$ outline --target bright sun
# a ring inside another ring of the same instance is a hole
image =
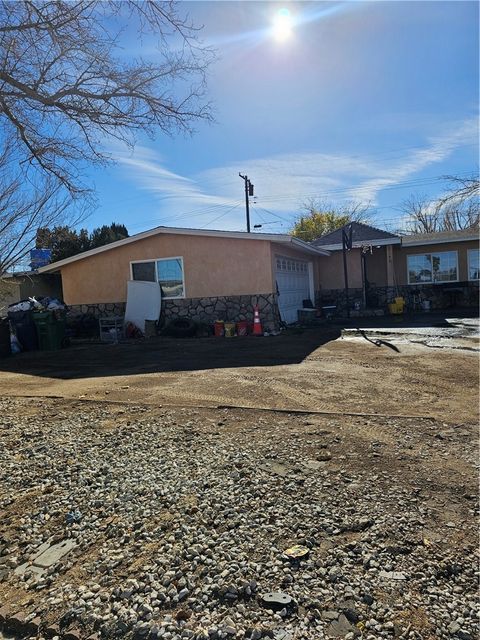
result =
[[[279,41],[284,41],[289,38],[292,32],[292,20],[291,15],[289,9],[284,8],[279,10],[275,17],[272,29],[274,37]]]

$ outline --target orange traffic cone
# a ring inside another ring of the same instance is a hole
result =
[[[263,335],[263,331],[259,315],[258,305],[254,305],[254,316],[253,331],[253,335]]]

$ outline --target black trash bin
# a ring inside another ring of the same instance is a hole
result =
[[[11,349],[10,328],[8,319],[4,318],[0,318],[0,358],[10,356],[11,354]]]
[[[24,351],[38,350],[38,341],[37,330],[33,318],[32,310],[25,311],[8,311],[8,317],[11,327]]]

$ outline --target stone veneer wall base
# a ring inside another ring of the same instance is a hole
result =
[[[217,320],[221,320],[234,322],[244,320],[253,322],[254,305],[258,305],[260,318],[264,328],[268,330],[278,329],[280,321],[276,294],[271,293],[264,293],[253,295],[208,297],[177,299],[163,299],[160,321],[162,325],[175,318],[188,318],[196,322],[210,324]],[[125,303],[107,303],[76,305],[69,306],[69,315],[75,315],[87,314],[96,317],[120,316],[125,314]]]
[[[416,285],[405,285],[397,287],[370,287],[368,296],[369,302],[366,307],[387,309],[387,304],[393,301],[395,297],[400,296],[405,299],[407,310],[412,310],[420,305],[422,301],[426,300],[430,301],[432,310],[438,310],[447,309],[453,306],[473,308],[478,308],[479,302],[479,281]],[[320,307],[332,301],[337,307],[337,313],[344,313],[346,309],[346,299],[344,289],[324,289],[316,293],[316,306]],[[359,288],[351,288],[349,292],[350,309],[354,309],[356,304],[363,309],[363,290]]]

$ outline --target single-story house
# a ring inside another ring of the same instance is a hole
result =
[[[363,309],[383,307],[396,296],[404,297],[409,308],[420,308],[422,301],[429,301],[432,308],[446,308],[450,306],[478,306],[479,274],[479,229],[418,234],[403,236],[387,232],[365,224],[354,222],[352,226],[352,248],[347,254],[347,266],[350,304]],[[345,287],[343,261],[342,228],[321,237],[313,242],[313,246],[328,250],[331,256],[318,258],[316,262],[319,287],[317,294],[317,304],[333,301],[340,308],[345,307]]]
[[[297,311],[306,299],[314,300],[318,289],[316,259],[330,256],[329,251],[312,245],[289,235],[158,227],[40,268],[41,274],[61,272],[64,302],[75,311],[100,315],[122,315],[125,308],[128,280],[158,281],[162,291],[162,312],[165,319],[179,316],[210,323],[218,319],[230,320],[253,319],[253,304],[258,304],[262,321],[266,327],[277,326],[279,313],[283,321],[291,323],[297,321]]]
[[[164,318],[187,317],[209,324],[217,319],[231,320],[252,319],[253,305],[257,304],[265,327],[277,326],[280,319],[287,323],[295,322],[306,299],[319,306],[335,305],[340,312],[346,307],[341,228],[310,243],[287,235],[158,227],[48,265],[39,269],[40,274],[61,273],[64,300],[74,311],[98,315],[122,315],[125,309],[128,280],[157,281],[162,291],[162,314]],[[434,309],[454,305],[474,306],[478,304],[478,232],[474,230],[401,236],[355,222],[351,224],[352,247],[347,253],[350,307],[368,313],[368,309],[382,309],[397,296],[403,296],[411,309],[428,299]]]
[[[14,273],[6,273],[0,277],[0,317],[6,317],[8,310],[8,306],[17,302],[28,299],[30,297],[46,297],[62,299],[62,285],[60,276],[56,273],[48,274],[39,274],[34,271],[23,271]]]

